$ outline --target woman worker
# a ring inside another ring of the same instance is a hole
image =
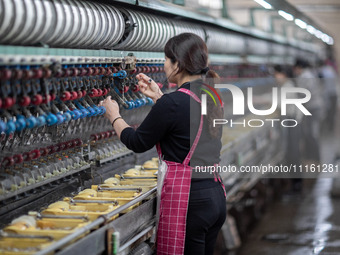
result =
[[[100,103],[106,108],[106,114],[121,141],[131,150],[137,153],[147,151],[156,145],[160,156],[167,165],[167,173],[165,177],[161,196],[160,213],[156,242],[158,255],[165,254],[177,255],[184,254],[213,254],[214,247],[218,233],[226,218],[226,204],[224,187],[218,175],[207,173],[196,174],[193,169],[196,166],[212,166],[220,162],[221,138],[221,128],[215,128],[212,124],[212,118],[222,118],[223,110],[220,104],[215,105],[212,100],[207,100],[208,115],[201,115],[201,109],[200,100],[203,89],[208,90],[208,79],[218,78],[218,75],[207,67],[208,61],[208,55],[207,46],[201,38],[194,34],[184,33],[170,39],[164,47],[166,59],[164,69],[169,82],[178,84],[179,88],[174,92],[163,95],[156,83],[144,74],[137,74],[138,83],[141,92],[152,99],[155,103],[146,118],[136,130],[132,128],[121,118],[117,102],[108,97]]]

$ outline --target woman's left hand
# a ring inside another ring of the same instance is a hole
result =
[[[116,101],[111,99],[111,96],[109,96],[105,98],[104,101],[100,101],[99,105],[102,106],[104,106],[106,110],[106,112],[104,115],[105,117],[109,119],[112,124],[112,122],[113,120],[120,116],[119,110],[119,106],[117,102]]]

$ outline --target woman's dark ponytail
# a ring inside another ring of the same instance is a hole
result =
[[[202,75],[203,82],[214,88],[214,84],[219,83],[219,77],[217,73],[212,70],[209,70],[208,65],[208,49],[203,39],[196,35],[191,33],[184,33],[173,37],[166,43],[164,50],[166,57],[170,59],[173,64],[177,62],[178,66],[177,73],[185,72],[191,75]],[[209,110],[209,114],[205,116],[209,126],[209,132],[212,137],[216,138],[220,136],[220,128],[213,127],[213,119],[221,119],[223,116],[223,110],[220,104],[215,105],[214,101],[209,97],[207,97],[207,107]],[[220,97],[220,91],[216,89],[216,90]],[[206,93],[201,90],[200,89],[201,93]],[[196,95],[200,97],[202,95]]]

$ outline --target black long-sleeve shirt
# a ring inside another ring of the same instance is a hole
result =
[[[121,141],[131,150],[135,152],[143,152],[149,150],[159,142],[160,144],[164,160],[182,163],[190,150],[190,146],[193,142],[196,136],[200,122],[201,105],[184,92],[176,91],[168,94],[164,94],[156,103],[140,126],[135,130],[132,128],[125,128],[121,134]],[[198,166],[210,166],[220,162],[220,158],[221,142],[220,137],[216,138],[212,138],[209,132],[207,119],[204,117],[202,134],[196,149],[189,164],[193,167]],[[200,91],[199,89],[202,85],[202,80],[198,80],[191,83],[184,83],[181,88],[192,90],[200,98]]]

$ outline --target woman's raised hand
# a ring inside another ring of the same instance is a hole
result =
[[[106,110],[106,113],[103,115],[111,121],[109,122],[111,122],[115,119],[120,116],[119,110],[119,106],[117,102],[116,101],[111,99],[111,96],[109,96],[104,99],[104,100],[99,102],[99,106],[104,106]]]
[[[135,76],[138,80],[138,83],[140,90],[145,96],[150,97],[155,103],[163,94],[156,82],[146,75],[142,73],[139,74]]]

